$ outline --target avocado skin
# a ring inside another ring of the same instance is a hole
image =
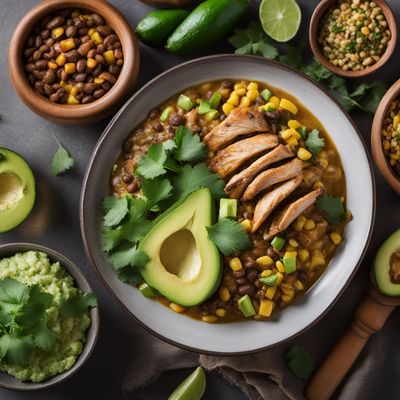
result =
[[[400,250],[400,229],[392,234],[381,246],[378,251],[375,258],[374,265],[374,276],[377,287],[382,294],[389,296],[400,296],[400,284],[396,284],[391,282],[389,273],[390,267],[390,259],[393,253]]]

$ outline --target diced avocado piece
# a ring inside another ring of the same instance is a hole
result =
[[[194,106],[195,105],[193,101],[187,96],[183,94],[181,94],[178,99],[177,102],[177,106],[187,111],[191,110]]]
[[[221,93],[218,92],[214,92],[210,100],[210,104],[213,109],[217,109],[219,105],[222,98],[222,97]]]
[[[205,116],[206,120],[211,121],[219,117],[220,113],[216,110],[212,110],[208,112]]]
[[[284,238],[277,236],[275,236],[271,243],[272,246],[275,250],[280,251],[283,247],[285,245],[286,241]]]
[[[256,313],[253,306],[252,302],[249,296],[247,295],[243,295],[238,301],[238,307],[245,317],[250,317],[255,315]]]
[[[0,147],[0,233],[6,232],[11,230],[23,222],[29,215],[34,205],[35,199],[35,180],[31,169],[26,161],[18,154],[8,149]]]
[[[266,89],[264,89],[264,90],[260,92],[260,96],[267,102],[269,101],[272,96],[272,92],[270,90]]]
[[[138,248],[149,256],[149,260],[146,266],[141,269],[142,277],[150,287],[156,290],[164,297],[177,304],[187,307],[196,305],[203,302],[214,293],[220,281],[222,270],[220,254],[217,247],[208,237],[207,227],[213,225],[213,200],[209,188],[201,188],[173,206],[154,220],[154,224],[152,228],[141,241]]]
[[[142,283],[138,288],[142,295],[147,298],[151,298],[155,297],[155,294],[151,288],[147,283]]]
[[[278,279],[278,275],[276,274],[274,274],[267,277],[263,277],[259,278],[259,281],[264,284],[268,286],[276,287]]]
[[[212,110],[211,104],[207,100],[201,99],[198,109],[198,114],[202,115],[206,114]]]
[[[224,218],[236,218],[237,214],[237,200],[235,199],[222,198],[220,200],[219,215],[218,219],[220,220]]]
[[[168,119],[169,115],[173,110],[173,107],[171,106],[167,106],[169,107],[166,107],[163,111],[160,116],[160,121],[164,122]]]
[[[383,244],[377,252],[374,263],[374,271],[375,281],[378,288],[382,293],[388,296],[400,296],[400,229],[392,234]]]
[[[285,268],[285,272],[286,274],[290,274],[296,271],[296,265],[297,253],[295,252],[286,252],[283,258],[283,263]]]

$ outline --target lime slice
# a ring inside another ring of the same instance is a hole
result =
[[[262,0],[259,11],[259,15],[262,26],[265,33],[278,42],[287,42],[295,36],[300,26],[301,20],[301,10],[295,0]]]
[[[186,378],[174,391],[168,398],[168,400],[200,400],[204,393],[206,386],[206,379],[204,371],[200,366],[195,371]]]

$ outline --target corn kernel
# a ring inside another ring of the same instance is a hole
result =
[[[297,120],[289,120],[288,123],[289,128],[295,129],[296,130],[301,127],[302,127],[302,123],[301,125]]]
[[[277,108],[278,110],[280,103],[280,99],[276,96],[272,96],[269,101],[271,103],[272,103],[276,110]]]
[[[339,234],[335,232],[333,232],[330,234],[330,238],[332,242],[336,245],[339,245],[342,241],[342,236]]]
[[[70,84],[68,84],[65,82],[64,81],[62,86],[60,82],[60,86],[64,88],[68,93],[70,93],[72,89],[72,85]]]
[[[299,246],[299,244],[294,238],[290,238],[288,241],[290,245],[291,246],[295,248]]]
[[[221,301],[227,302],[230,298],[231,296],[229,291],[226,287],[222,286],[219,289],[218,294]]]
[[[238,83],[234,85],[234,90],[236,90],[234,91],[239,90],[243,88],[245,89],[247,87],[242,83]]]
[[[293,296],[285,295],[285,294],[281,296],[282,301],[286,303],[290,302],[291,300],[292,302]]]
[[[244,232],[250,232],[252,228],[252,224],[253,225],[251,220],[247,219],[246,219],[242,221],[241,224],[242,225],[244,230],[246,231]]]
[[[312,158],[312,153],[306,149],[302,147],[298,150],[297,154],[298,158],[303,161],[306,161]]]
[[[64,28],[60,27],[56,28],[54,28],[51,33],[52,38],[55,39],[56,39],[63,35],[64,31]]]
[[[293,225],[293,228],[298,232],[302,230],[306,221],[306,218],[302,215],[301,215],[294,221]]]
[[[259,309],[258,313],[263,316],[268,317],[271,315],[273,308],[273,302],[270,300],[261,300]]]
[[[301,139],[301,135],[300,134],[297,130],[290,128],[290,129],[292,136],[293,137],[297,139],[297,140]]]
[[[248,96],[243,96],[240,101],[240,106],[243,107],[249,107],[251,103],[251,101]]]
[[[240,97],[245,95],[246,94],[246,90],[245,88],[242,88],[235,90],[230,94],[235,94],[239,96]]]
[[[400,122],[400,115],[396,115],[393,119],[393,129],[396,130],[397,130],[398,126]]]
[[[312,255],[311,260],[310,266],[312,269],[318,266],[324,266],[325,264],[325,258],[320,250],[314,250]]]
[[[314,183],[313,188],[314,189],[320,188],[324,188],[324,184],[320,181],[318,181]]]
[[[293,147],[298,145],[298,140],[295,138],[294,137],[290,137],[290,138],[286,140],[286,143]]]
[[[58,69],[59,65],[57,63],[49,61],[48,63],[48,67],[51,69]]]
[[[61,54],[57,56],[56,60],[55,60],[59,67],[60,66],[64,66],[66,62],[66,58],[64,54]]]
[[[263,270],[261,273],[261,277],[267,277],[271,275],[272,275],[273,271],[269,269],[265,269],[267,270]]]
[[[227,99],[227,103],[233,106],[238,106],[239,104],[239,95],[236,93],[232,92],[228,100]]]
[[[97,64],[97,61],[96,60],[92,58],[88,58],[87,62],[87,66],[90,68],[94,68]]]
[[[230,268],[234,271],[237,271],[242,269],[242,264],[239,258],[238,257],[234,257],[236,258],[232,258],[229,262],[229,264]]]
[[[278,277],[277,281],[276,286],[279,286],[281,283],[283,279],[284,275],[280,272],[278,271],[276,274]]]
[[[315,229],[315,224],[314,220],[310,219],[307,219],[304,224],[304,229],[307,230],[311,230]]]
[[[329,164],[328,160],[325,158],[320,158],[319,161],[319,165],[323,168],[321,169],[325,170]]]
[[[266,289],[265,297],[270,300],[272,300],[275,295],[276,291],[276,287],[268,287],[267,291]]]
[[[88,34],[89,36],[93,35],[96,31],[96,29],[95,28],[91,28],[88,30]]]
[[[170,308],[177,313],[183,313],[181,312],[185,311],[185,308],[177,304],[171,302],[169,305]]]
[[[211,315],[204,315],[206,316],[202,316],[202,321],[205,322],[209,323],[213,323],[217,322],[218,318],[217,316]]]
[[[62,52],[66,52],[70,50],[75,48],[75,43],[72,37],[67,39],[63,40],[60,43],[60,48]]]
[[[272,258],[268,256],[264,256],[257,258],[256,261],[257,264],[262,267],[265,267],[273,265],[274,262]]]
[[[64,69],[66,73],[71,74],[75,73],[76,71],[76,64],[74,63],[67,63],[64,65]]]
[[[225,115],[229,115],[230,113],[234,108],[234,106],[228,103],[224,103],[226,104],[223,104],[222,109]]]
[[[294,297],[294,292],[293,288],[289,287],[291,288],[283,287],[282,284],[280,288],[282,292],[282,293],[288,296]]]
[[[86,15],[83,15],[83,18],[87,20],[92,20],[92,16],[88,14],[84,14]]]
[[[105,83],[103,82],[106,81],[102,78],[99,78],[97,77],[95,78],[94,79],[94,83],[99,84]]]
[[[276,265],[277,270],[282,273],[285,273],[285,269],[284,265],[281,261],[277,261],[275,265]]]
[[[308,260],[310,255],[308,250],[306,249],[300,249],[298,253],[298,257],[300,260],[300,261],[304,262]]]
[[[279,106],[283,109],[284,109],[292,113],[293,114],[297,114],[298,110],[297,106],[294,103],[287,99],[281,99]]]
[[[69,94],[67,100],[67,104],[72,105],[77,105],[81,103],[73,96],[74,95]]]
[[[102,44],[103,43],[103,39],[99,32],[97,31],[96,31],[90,35],[91,38],[96,45]]]
[[[289,139],[292,135],[291,129],[287,129],[282,131],[281,130],[280,134],[282,138],[286,140],[287,139]]]
[[[115,61],[114,51],[112,50],[108,50],[103,53],[103,56],[105,59],[109,64],[113,64]]]
[[[286,245],[286,250],[290,252],[294,251],[297,249],[289,244]]]
[[[300,280],[296,280],[293,284],[294,288],[297,290],[304,290],[304,286],[303,284]]]
[[[247,90],[258,90],[258,83],[254,82],[250,82],[247,87]]]
[[[249,101],[253,101],[257,99],[256,98],[260,95],[259,94],[258,90],[248,90],[246,96],[251,100]]]
[[[261,109],[267,111],[275,110],[278,108],[271,102],[266,103],[265,105],[261,106]]]
[[[75,97],[78,93],[78,88],[75,86],[73,86],[70,92],[71,95]]]
[[[226,314],[226,313],[225,309],[221,308],[217,308],[219,309],[216,309],[215,314],[219,317],[221,318],[225,316]]]
[[[370,29],[366,26],[365,26],[361,28],[361,33],[366,36],[370,34]]]

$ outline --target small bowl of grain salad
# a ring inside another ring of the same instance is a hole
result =
[[[400,194],[400,80],[396,81],[382,99],[375,114],[371,134],[371,143],[373,155],[376,164],[382,175],[394,190]]]
[[[62,255],[51,249],[34,244],[22,243],[0,245],[0,387],[13,390],[28,391],[44,389],[63,382],[76,373],[90,356],[96,343],[99,330],[99,316],[96,297],[78,267]]]
[[[384,65],[391,56],[395,48],[397,40],[397,28],[395,16],[385,0],[322,0],[313,13],[310,25],[309,34],[310,44],[315,57],[321,64],[336,74],[346,77],[351,77],[355,78],[365,76],[374,72]]]

